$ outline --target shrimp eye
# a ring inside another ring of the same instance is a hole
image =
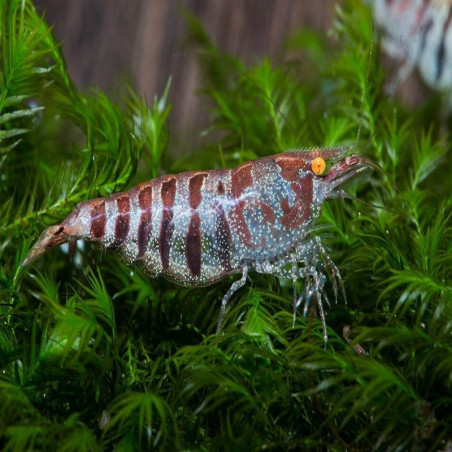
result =
[[[317,157],[312,161],[311,166],[313,173],[318,176],[323,174],[326,168],[326,164],[324,159],[321,157]]]

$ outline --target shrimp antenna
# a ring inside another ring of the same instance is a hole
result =
[[[389,175],[387,171],[386,171],[379,165],[371,160],[366,159],[366,164],[374,168],[380,173],[384,175],[389,182],[396,193],[400,193],[400,191],[395,182],[392,182]],[[371,139],[370,137],[371,140],[374,134],[374,133],[373,133]]]
[[[361,104],[360,120],[356,140],[355,149],[358,149],[359,141],[361,133],[363,123],[364,119],[364,104],[367,97],[368,89],[368,84],[370,73],[373,54],[374,45],[373,34],[373,27],[371,22],[370,27],[370,45],[366,81],[364,88],[363,96]],[[370,160],[366,159],[366,163],[374,168],[379,172],[383,174],[390,181],[389,175],[381,166]],[[363,153],[366,154],[368,150],[375,135],[375,130],[368,139],[364,149]],[[391,210],[384,207],[375,205],[359,200],[361,202],[370,206],[387,210]],[[391,182],[391,184],[395,192],[400,192],[396,184]],[[350,199],[358,200],[359,199],[347,194]]]
[[[372,140],[374,137],[376,132],[374,130],[371,134],[371,135],[367,141],[365,146],[364,147],[363,151],[362,151],[364,155],[366,155],[370,147]]]
[[[339,197],[343,199],[348,199],[359,202],[364,205],[378,209],[384,210],[395,214],[400,215],[400,212],[382,205],[375,204],[361,199],[350,194],[343,190],[342,190],[340,191],[339,192]]]

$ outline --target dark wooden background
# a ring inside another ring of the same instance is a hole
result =
[[[183,7],[196,14],[203,24],[212,40],[224,50],[244,58],[246,62],[265,55],[276,59],[285,40],[291,32],[301,27],[308,27],[320,30],[328,30],[334,13],[335,0],[78,0],[72,1],[50,0],[35,0],[38,9],[45,14],[47,22],[54,25],[54,34],[62,43],[70,74],[78,87],[96,86],[111,92],[126,81],[131,82],[150,101],[156,95],[161,95],[168,78],[172,76],[170,99],[173,105],[170,120],[172,133],[201,131],[203,125],[203,102],[195,92],[200,85],[199,74],[192,54],[188,53],[180,44],[186,29],[186,23],[180,11]]]

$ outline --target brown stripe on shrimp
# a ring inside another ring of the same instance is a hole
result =
[[[278,166],[281,170],[281,177],[290,182],[292,181],[296,181],[299,177],[300,168],[302,168],[305,162],[295,155],[294,154],[286,153],[275,157],[275,161]]]
[[[207,172],[194,174],[189,180],[189,202],[191,210],[191,216],[185,239],[186,253],[185,251],[186,263],[188,268],[192,276],[196,278],[200,276],[201,270],[201,219],[199,214],[197,211],[202,199],[202,189]]]
[[[201,222],[199,214],[196,212],[194,212],[191,217],[188,229],[185,240],[186,252],[185,251],[186,259],[186,263],[188,268],[190,272],[193,277],[199,277],[201,270]]]
[[[306,221],[310,217],[311,213],[313,186],[313,181],[312,176],[308,175],[297,181],[290,184],[293,195],[293,201],[292,205],[286,197],[281,200],[281,207],[283,214],[280,221],[282,225],[285,229],[292,229],[297,228],[298,225]]]
[[[144,256],[152,230],[152,185],[148,183],[139,188],[138,201],[141,212],[137,234],[138,251],[136,258],[138,260]]]
[[[202,199],[201,189],[202,189],[204,183],[204,179],[208,176],[206,172],[197,173],[192,176],[189,180],[189,202],[191,209],[197,209]]]
[[[116,209],[117,213],[116,218],[114,222],[114,239],[109,247],[114,249],[124,244],[127,238],[129,232],[130,224],[130,197],[129,193],[125,192],[117,195],[113,195],[107,200],[110,202],[116,204]]]
[[[232,170],[231,185],[231,191],[234,198],[238,199],[242,194],[246,188],[252,186],[253,182],[252,171],[253,166],[253,162],[246,162],[234,170]]]
[[[246,206],[246,201],[241,198],[247,188],[253,186],[253,177],[252,172],[253,166],[253,162],[246,162],[234,170],[232,170],[231,181],[231,192],[235,202],[230,211],[230,218],[236,232],[240,238],[247,246],[251,246],[252,242],[252,235],[250,231],[244,215],[244,209]]]
[[[162,220],[161,220],[159,240],[159,248],[162,270],[164,272],[169,269],[169,258],[171,243],[175,225],[174,226],[173,217],[174,214],[173,209],[176,192],[176,177],[171,177],[162,183],[161,190],[161,198],[163,205]]]
[[[95,240],[102,240],[105,232],[106,219],[105,208],[105,199],[97,199],[93,201],[91,207],[91,224],[90,231],[91,237]]]

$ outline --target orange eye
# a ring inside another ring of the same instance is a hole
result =
[[[323,174],[326,168],[326,164],[324,159],[321,157],[317,157],[312,161],[311,166],[313,173],[318,176]]]

